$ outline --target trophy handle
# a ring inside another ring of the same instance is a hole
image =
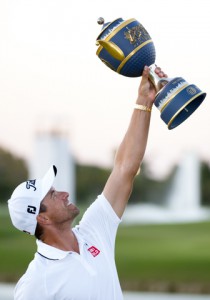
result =
[[[122,60],[126,57],[125,56],[123,52],[115,43],[111,41],[97,40],[97,45],[99,45],[103,47],[105,49],[106,49],[109,54],[116,59],[120,61],[124,61]]]

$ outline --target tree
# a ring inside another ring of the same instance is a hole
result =
[[[101,193],[108,178],[110,174],[110,170],[94,166],[77,165],[76,168],[76,177],[77,175],[76,185],[77,201],[80,203],[89,201],[87,202],[92,202],[95,197]]]
[[[210,205],[210,174],[210,170],[209,165],[204,162],[201,165],[201,182],[202,200],[202,204],[205,205]]]
[[[108,178],[110,174],[111,170],[109,169],[104,169],[94,166],[76,165],[77,180],[76,187],[77,199],[78,203],[87,202],[92,202],[95,197],[101,193]],[[133,191],[130,198],[129,203],[151,202],[158,203],[162,204],[167,187],[170,180],[171,180],[170,175],[165,181],[157,181],[150,178],[149,177],[145,169],[146,169],[144,163],[141,168],[141,175],[136,177],[133,188]]]
[[[25,181],[28,175],[28,172],[26,164],[24,160],[16,156],[10,152],[2,148],[0,148],[0,200],[5,202],[10,198],[11,194],[16,186],[22,182]]]

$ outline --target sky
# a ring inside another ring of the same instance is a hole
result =
[[[209,101],[210,89],[210,58],[210,0],[178,0],[174,1],[162,0],[139,1],[111,0],[102,1],[40,0],[8,0],[0,2],[0,146],[27,160],[33,160],[33,154],[35,136],[38,131],[45,131],[57,128],[67,132],[70,147],[76,159],[81,163],[111,166],[113,162],[113,154],[122,139],[129,122],[141,78],[128,78],[114,72],[105,66],[96,55],[97,48],[95,41],[102,27],[96,23],[99,16],[107,22],[121,17],[125,20],[135,18],[147,29],[153,40],[156,50],[156,62],[171,78],[182,76],[187,82],[195,84],[207,93],[207,97],[193,115],[177,128],[170,131],[160,117],[157,107],[153,108],[150,132],[145,159],[155,176],[163,176],[189,152],[195,152],[201,159],[210,163],[210,105]]]

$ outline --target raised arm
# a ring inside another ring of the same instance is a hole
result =
[[[138,171],[143,159],[147,143],[151,113],[148,111],[151,109],[154,102],[156,92],[154,87],[149,80],[149,68],[145,66],[138,92],[138,96],[136,102],[138,109],[134,108],[129,126],[116,154],[114,166],[111,174],[105,186],[103,193],[112,206],[118,216],[121,218],[132,191],[133,183],[135,177]],[[166,75],[162,72],[160,68],[156,68],[155,72],[157,73],[159,77],[166,77]],[[142,110],[142,106],[147,108],[147,111]]]

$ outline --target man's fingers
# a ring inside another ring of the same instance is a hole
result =
[[[168,77],[167,74],[166,74],[162,71],[160,67],[156,67],[155,69],[155,73],[161,78],[164,77]]]
[[[148,66],[145,66],[143,71],[143,75],[142,73],[143,77],[144,77],[148,78],[149,76],[149,72],[150,70]]]

